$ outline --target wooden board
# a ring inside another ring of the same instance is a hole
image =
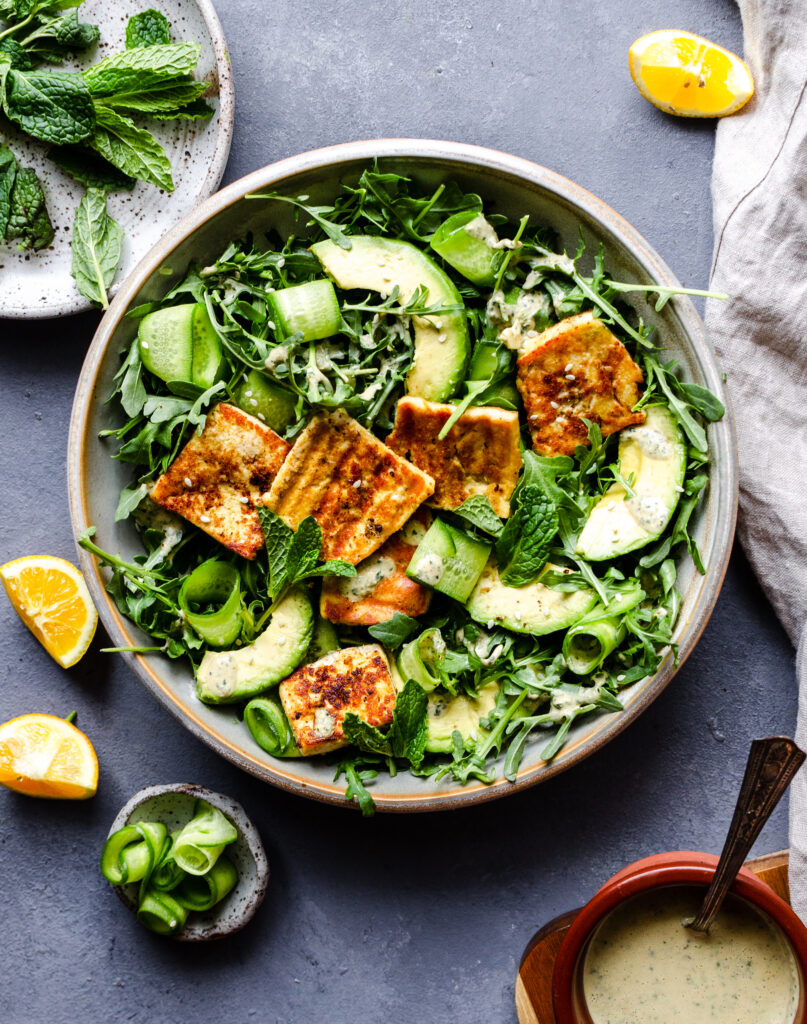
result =
[[[555,960],[566,933],[580,909],[568,912],[552,920],[537,932],[529,942],[524,952],[516,981],[515,996],[517,1014],[520,1024],[557,1024],[552,1006],[551,983]],[[788,851],[785,850],[747,861],[746,866],[756,874],[784,900],[790,902],[788,875]]]

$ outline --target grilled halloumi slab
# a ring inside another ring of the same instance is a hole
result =
[[[228,548],[247,558],[253,559],[264,542],[256,507],[261,504],[290,449],[290,445],[259,420],[232,405],[220,402],[208,415],[201,435],[195,434],[169,468],[156,482],[150,496],[158,504],[190,521]]]
[[[376,551],[388,537],[402,526],[422,502],[432,494],[435,487],[431,477],[401,458],[342,410],[315,415],[300,435],[272,485],[266,504],[294,530],[308,514],[316,519],[323,532],[322,556],[323,560],[339,558],[356,564]]]
[[[299,749],[304,756],[324,753],[347,744],[342,730],[346,713],[352,712],[375,727],[389,724],[392,720],[396,694],[386,657],[382,648],[374,643],[332,652],[319,660],[301,667],[279,685],[279,695]]]
[[[642,372],[618,338],[590,311],[564,320],[540,334],[533,345],[518,358],[517,365],[517,385],[523,399],[534,449],[542,455],[572,455],[577,444],[588,444],[584,417],[599,425],[604,436],[645,420],[645,413],[630,411],[639,398],[638,385],[643,382]]]
[[[519,445],[518,412],[494,407],[470,407],[457,421],[442,442],[436,437],[454,411],[454,406],[407,396],[398,401],[394,430],[386,440],[388,446],[435,479],[435,491],[428,503],[439,508],[454,509],[472,495],[486,495],[498,516],[507,517],[510,512],[509,499],[513,492],[522,463]]]
[[[427,612],[430,601],[431,591],[407,576],[405,571],[417,546],[431,523],[431,517],[425,508],[420,508],[410,519],[401,530],[392,535],[373,555],[358,564],[356,577],[350,578],[327,577],[323,580],[320,604],[321,616],[333,622],[354,625],[371,625],[391,619],[396,611],[414,618]]]

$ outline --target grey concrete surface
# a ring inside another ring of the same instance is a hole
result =
[[[730,817],[749,742],[755,736],[795,728],[794,654],[738,551],[714,615],[696,652],[661,698],[634,726],[582,766],[541,787],[493,805],[442,816],[362,818],[280,793],[239,772],[199,743],[153,701],[117,659],[94,652],[69,673],[55,667],[0,598],[0,721],[33,710],[65,714],[74,708],[102,763],[99,794],[87,804],[44,803],[0,791],[0,1020],[5,1024],[101,1022],[238,1024],[253,1021],[292,1024],[303,1021],[468,1024],[514,1021],[513,982],[521,952],[536,928],[554,915],[585,900],[608,875],[630,860],[671,847],[718,851]],[[626,49],[635,37],[657,27],[688,27],[735,49],[742,47],[739,15],[731,0],[568,0],[362,3],[357,0],[218,0],[237,82],[237,127],[227,180],[293,152],[348,139],[389,135],[442,137],[490,145],[542,162],[593,190],[633,222],[688,284],[706,284],[711,250],[709,181],[714,125],[667,118],[640,99],[627,74]],[[263,834],[273,870],[267,901],[248,929],[226,943],[190,949],[161,940],[140,929],[107,888],[96,867],[103,836],[118,807],[141,785],[189,780],[229,793],[244,804]],[[0,481],[0,561],[30,552],[74,556],[65,491],[65,440],[73,386],[97,318],[91,315],[49,323],[0,323]],[[786,846],[786,812],[781,806],[758,842],[758,853]]]

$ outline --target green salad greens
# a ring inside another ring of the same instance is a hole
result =
[[[653,674],[671,650],[680,601],[675,578],[686,554],[705,572],[690,525],[708,480],[707,424],[724,415],[716,396],[678,377],[676,367],[622,296],[631,291],[655,292],[662,307],[672,290],[612,281],[601,249],[589,258],[582,239],[573,256],[561,251],[551,228],[509,221],[449,179],[431,191],[409,178],[373,165],[326,206],[303,195],[260,194],[249,199],[276,206],[279,224],[293,218],[294,230],[232,241],[209,266],[193,266],[162,301],[132,309],[139,335],[123,355],[111,401],[123,411],[122,425],[103,434],[116,459],[131,465],[132,481],[121,493],[116,518],[135,520],[145,551],[130,562],[97,546],[90,529],[80,542],[110,569],[108,589],[118,607],[152,640],[135,650],[188,659],[201,700],[244,707],[245,739],[279,758],[323,752],[364,813],[372,813],[372,779],[406,769],[423,778],[492,783],[498,771],[514,781],[529,743],[546,762],[561,752],[572,725],[584,716],[622,711],[621,690]],[[405,455],[416,464],[426,448],[439,489],[443,439],[511,429],[518,475],[502,498],[500,466],[489,464],[465,496],[453,501],[440,491],[388,542],[409,553],[396,565],[387,546],[360,559],[332,557],[331,521],[313,506],[295,519],[272,494],[242,496],[263,536],[253,559],[218,541],[209,515],[174,516],[150,498],[153,488],[222,403],[247,413],[291,443],[309,437],[312,417],[343,416],[392,445],[407,401],[413,416],[436,416]],[[381,650],[396,695],[374,718],[359,701],[322,702],[323,683]],[[293,703],[307,685],[317,709]],[[629,377],[627,406],[614,398]]]

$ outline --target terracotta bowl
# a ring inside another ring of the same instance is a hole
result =
[[[700,886],[706,889],[711,881],[719,858],[710,854],[688,851],[661,853],[645,858],[626,867],[609,879],[575,918],[558,953],[552,980],[553,1007],[558,1024],[592,1024],[583,996],[582,969],[589,942],[598,925],[608,914],[626,900],[650,889],[673,886]],[[744,867],[739,873],[731,891],[768,915],[783,932],[791,947],[799,972],[800,998],[793,1024],[807,1024],[807,930],[790,906],[759,878]]]
[[[269,876],[269,866],[260,836],[241,805],[227,796],[196,785],[186,784],[168,784],[146,787],[134,795],[121,809],[110,827],[109,836],[129,824],[152,821],[165,824],[170,832],[190,821],[196,800],[200,798],[219,809],[238,829],[238,839],[227,847],[227,854],[238,871],[238,880],[232,891],[209,911],[190,913],[184,930],[170,937],[181,942],[196,942],[224,938],[243,928],[254,915],[264,898]],[[111,886],[128,909],[136,914],[138,884]]]
[[[129,558],[143,550],[131,522],[116,523],[114,517],[120,491],[129,481],[129,467],[111,458],[112,446],[98,438],[100,431],[121,425],[120,410],[105,403],[124,348],[129,348],[138,323],[124,314],[133,306],[161,298],[183,277],[190,263],[211,264],[230,241],[251,233],[258,238],[272,228],[286,233],[295,227],[288,205],[245,199],[248,193],[272,188],[292,196],[307,194],[314,205],[332,201],[341,183],[355,183],[363,169],[379,158],[387,170],[409,175],[430,190],[449,177],[467,191],[479,193],[492,210],[518,220],[526,211],[536,222],[554,227],[564,248],[574,252],[583,229],[590,259],[602,243],[610,270],[618,279],[678,286],[673,273],[631,225],[593,195],[552,171],[511,155],[457,143],[403,139],[351,143],[302,154],[258,170],[217,193],[170,230],[124,282],[93,339],[76,389],[68,445],[68,479],[72,522],[76,537],[93,524],[98,545]],[[712,480],[692,525],[708,572],[700,577],[689,559],[683,559],[677,585],[683,600],[674,638],[678,646],[678,663],[669,650],[655,674],[623,690],[624,712],[592,714],[572,727],[565,749],[549,764],[540,760],[541,740],[529,744],[514,784],[503,779],[500,764],[494,785],[416,778],[403,771],[394,778],[381,776],[371,791],[379,811],[427,811],[448,809],[505,796],[550,778],[584,759],[628,726],[658,696],[693,649],[714,607],[729,559],[737,507],[737,463],[731,410],[721,422],[708,425]],[[186,664],[158,654],[121,655],[147,689],[197,737],[243,769],[289,791],[346,807],[344,779],[334,783],[334,769],[316,757],[279,761],[260,749],[231,709],[206,706],[195,697],[193,676]],[[724,382],[701,320],[688,296],[677,296],[659,312],[638,293],[630,296],[631,305],[657,333],[670,358],[678,359],[684,378],[710,388],[728,406]],[[104,586],[105,578],[94,557],[81,550],[78,557],[96,606],[114,647],[141,646],[149,640],[119,614]]]

